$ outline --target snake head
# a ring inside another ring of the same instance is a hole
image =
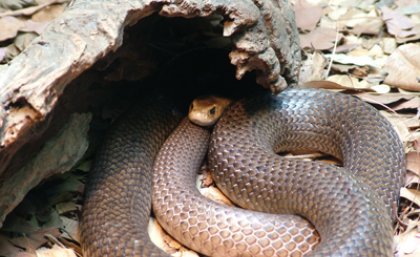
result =
[[[218,120],[221,116],[226,108],[230,105],[231,101],[230,99],[222,97],[210,95],[211,96],[203,96],[195,98],[190,105],[188,117],[190,121],[197,125],[206,127],[214,125]]]

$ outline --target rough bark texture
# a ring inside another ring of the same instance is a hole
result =
[[[291,84],[296,83],[300,56],[297,32],[292,9],[287,1],[279,0],[240,0],[236,1],[216,0],[183,0],[179,1],[159,0],[124,0],[105,1],[99,0],[75,0],[63,15],[53,22],[26,50],[7,65],[0,68],[0,99],[2,106],[0,110],[0,188],[11,182],[12,174],[11,167],[23,159],[15,157],[16,153],[43,136],[49,126],[56,108],[70,82],[106,55],[117,50],[122,44],[124,28],[138,22],[143,18],[154,13],[169,17],[204,17],[215,14],[224,16],[224,36],[232,38],[234,43],[230,56],[232,63],[237,66],[236,78],[240,78],[248,71],[256,70],[258,83],[274,92],[278,92],[287,87],[286,79]],[[0,201],[0,225],[6,213],[19,203],[21,197],[3,197]],[[33,182],[24,187],[17,186],[26,183],[14,181],[15,189],[24,194],[37,184]],[[50,175],[51,171],[37,172],[37,182]],[[23,175],[18,178],[23,181],[29,179]]]

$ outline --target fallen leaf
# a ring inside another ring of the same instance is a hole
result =
[[[196,253],[192,251],[187,249],[165,232],[157,221],[157,220],[151,217],[148,224],[148,233],[151,240],[158,247],[166,252],[171,254],[171,256],[200,257]]]
[[[380,44],[381,44],[383,52],[387,54],[391,54],[396,50],[397,46],[396,40],[394,38],[386,37],[382,39]]]
[[[383,19],[385,23],[389,33],[396,36],[403,37],[407,35],[407,30],[411,29],[414,26],[411,20],[406,16],[401,14],[397,11],[392,10],[388,7],[387,6],[383,6],[382,8],[381,6],[382,15],[382,19]]]
[[[400,189],[400,197],[402,197],[410,201],[419,206],[420,206],[420,191],[419,191],[415,189],[408,189],[404,187]]]
[[[327,14],[322,16],[318,26],[324,28],[328,28],[336,30],[341,30],[344,28],[337,26],[339,25],[339,21],[343,15],[344,15],[348,12],[349,8],[344,6],[338,5],[333,5],[329,2],[325,3],[324,13]]]
[[[302,87],[313,88],[335,89],[340,90],[353,90],[374,91],[378,93],[389,92],[389,88],[386,87],[386,85],[381,85],[371,86],[365,81],[360,81],[356,78],[351,76],[345,75],[332,75],[325,80],[317,81],[310,81],[302,83]]]
[[[6,48],[4,47],[0,47],[0,64],[5,57],[6,55]]]
[[[79,235],[80,235],[79,227],[79,223],[75,220],[68,218],[64,216],[62,216],[60,217],[63,224],[63,227],[66,233],[62,235],[65,239],[66,238],[73,240],[80,241]]]
[[[351,69],[352,70],[359,66],[354,65],[350,64],[341,64],[333,63],[331,66],[331,70],[336,72],[340,74],[344,74],[351,73]]]
[[[360,55],[339,54],[334,54],[336,55],[330,54],[326,54],[325,57],[329,58],[333,58],[333,61],[337,63],[346,64],[352,64],[360,66],[364,66],[368,65],[379,69],[380,68],[382,67],[384,61],[380,59],[375,59],[369,56],[365,55]]]
[[[382,18],[385,22],[389,33],[397,38],[398,43],[419,39],[420,37],[420,24],[416,24],[409,18],[401,13],[397,10],[392,10],[385,6],[381,8],[382,14]]]
[[[368,89],[371,87],[366,81],[357,79],[357,78],[351,76],[345,75],[332,75],[327,78],[328,81],[334,82],[342,86],[346,89]]]
[[[409,229],[403,233],[402,233],[393,237],[397,245],[396,247],[396,251],[395,256],[402,257],[418,257],[420,254],[420,248],[418,247],[420,244],[420,233],[418,230],[419,225],[420,225],[418,220],[414,220],[408,219],[409,225]]]
[[[406,154],[407,165],[407,169],[415,173],[420,176],[420,153],[416,152],[410,152]]]
[[[5,236],[0,234],[0,256],[16,256],[17,254],[18,253],[23,251],[22,249],[17,247],[10,242],[9,238]]]
[[[411,32],[412,34],[405,37],[396,37],[397,44],[398,43],[403,43],[413,41],[420,39],[420,24],[416,24],[411,30]]]
[[[79,209],[79,205],[72,201],[68,201],[70,202],[65,202],[59,203],[55,205],[55,208],[60,215],[65,214],[71,212],[78,211]]]
[[[408,7],[412,9],[416,6],[418,6],[419,9],[420,7],[420,5],[418,5],[418,0],[395,0],[395,4],[400,8]]]
[[[369,88],[376,92],[380,94],[382,94],[389,93],[391,89],[391,87],[385,84],[381,84],[377,85],[374,85]]]
[[[203,175],[198,175],[197,178],[196,182],[196,186],[200,193],[207,198],[224,205],[233,206],[233,203],[217,188],[213,186],[207,187],[201,187],[202,183]]]
[[[322,8],[318,5],[312,5],[307,2],[308,1],[302,0],[300,0],[295,3],[294,7],[297,27],[301,29],[303,31],[311,31],[315,28],[321,17],[323,12]]]
[[[37,253],[24,252],[20,252],[18,253],[14,256],[12,257],[39,257],[35,254]]]
[[[420,176],[415,173],[408,170],[405,178],[405,186],[407,186],[415,184],[420,184]]]
[[[338,83],[331,81],[323,80],[321,81],[309,81],[304,83],[303,86],[307,88],[318,88],[329,89],[333,89],[344,90],[349,88]]]
[[[347,13],[340,18],[338,22],[339,22],[338,27],[345,27],[354,34],[358,35],[363,34],[376,35],[380,33],[382,29],[383,24],[382,20],[378,15],[378,14],[374,8],[367,13],[363,10],[356,8],[351,8]]]
[[[300,42],[301,48],[313,48],[317,50],[325,50],[333,48],[335,41],[340,41],[343,36],[340,32],[339,34],[335,29],[325,28],[321,28],[319,27],[307,34],[301,34],[300,37]]]
[[[338,45],[335,52],[337,53],[348,52],[360,46],[358,45],[360,44],[351,44],[345,43],[343,44],[339,46]]]
[[[385,83],[393,86],[402,88],[408,90],[416,91],[420,91],[420,58],[418,58],[420,55],[420,44],[405,44],[398,47],[396,51],[389,56],[383,68],[388,74],[385,79]]]
[[[34,251],[49,241],[45,238],[45,234],[51,234],[55,236],[59,236],[60,234],[59,230],[56,228],[48,228],[50,229],[41,230],[35,233],[28,234],[23,236],[8,239],[13,243],[13,244],[20,247],[24,249],[28,252]]]
[[[326,68],[328,64],[327,61],[322,54],[318,51],[314,51],[312,54],[308,55],[306,59],[303,61],[301,66],[299,79],[300,83],[303,83],[307,81],[321,80],[325,78]]]
[[[413,146],[415,150],[419,153],[420,153],[420,136],[414,140],[413,141]]]
[[[53,246],[51,249],[47,248],[41,248],[36,251],[36,256],[39,257],[77,257],[73,250],[71,249],[66,248],[58,246],[59,245],[53,245]]]
[[[371,103],[376,104],[380,103],[381,104],[388,105],[392,103],[394,103],[401,100],[409,100],[414,98],[414,96],[397,93],[379,94],[368,92],[361,92],[354,95],[365,101]]]
[[[410,100],[399,104],[393,107],[392,109],[397,110],[395,111],[406,109],[416,109],[420,110],[420,97],[415,97]]]

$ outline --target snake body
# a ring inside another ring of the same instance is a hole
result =
[[[119,119],[109,131],[97,156],[87,184],[81,222],[81,238],[84,257],[146,257],[169,256],[151,242],[147,232],[147,228],[151,210],[152,167],[156,155],[165,140],[179,122],[180,117],[174,115],[170,107],[163,101],[152,96],[147,99],[139,99],[143,103],[132,107],[130,111]]]
[[[251,210],[224,207],[202,197],[195,188],[194,175],[206,154],[210,134],[208,130],[183,121],[161,147],[164,137],[174,125],[162,125],[165,119],[175,120],[167,115],[151,118],[156,113],[128,116],[113,130],[98,160],[88,191],[82,219],[82,238],[86,256],[167,256],[151,246],[144,233],[150,207],[150,192],[151,182],[150,167],[157,149],[161,148],[154,165],[153,192],[153,207],[156,216],[167,231],[187,246],[210,256],[300,256],[308,253],[313,256],[392,256],[392,226],[391,209],[395,207],[404,172],[404,156],[401,142],[390,124],[370,106],[350,96],[318,90],[302,89],[287,89],[276,97],[265,94],[234,104],[223,116],[216,126],[211,137],[208,158],[217,186],[236,203]],[[315,149],[335,156],[343,161],[343,168],[316,162],[305,162],[282,158],[274,153],[296,149]],[[277,213],[297,214],[306,218],[317,228],[322,240],[316,247],[317,239],[312,226],[300,216],[261,213],[256,210]],[[139,172],[137,161],[141,158],[144,165],[143,173]],[[137,150],[145,150],[147,154],[140,154]]]

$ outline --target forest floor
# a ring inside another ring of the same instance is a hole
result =
[[[300,78],[300,83],[310,87],[321,87],[350,93],[374,106],[392,123],[404,144],[407,161],[407,173],[404,186],[401,191],[398,221],[395,225],[395,256],[420,257],[420,42],[420,4],[418,0],[344,1],[311,0],[301,1],[295,0],[296,19],[300,33],[300,41],[304,54]],[[43,256],[81,256],[79,241],[78,220],[86,175],[90,169],[91,159],[86,159],[71,171],[33,190],[8,218],[0,232],[0,256],[16,257]],[[7,63],[22,51],[47,26],[49,22],[62,13],[68,3],[66,0],[39,0],[35,3],[30,0],[0,0],[0,63]],[[176,256],[199,256],[187,250],[164,234],[154,220],[151,220],[151,235],[154,241]],[[203,194],[215,196],[224,199],[213,186],[202,188]],[[5,7],[13,7],[12,11]]]

